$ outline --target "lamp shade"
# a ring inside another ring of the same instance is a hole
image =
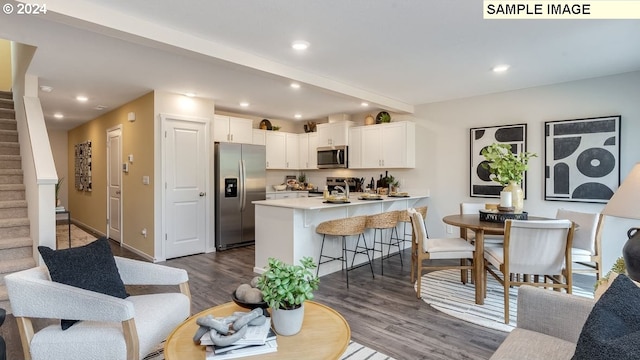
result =
[[[622,184],[614,194],[605,207],[602,212],[602,214],[609,216],[632,219],[640,219],[640,163],[637,163]]]

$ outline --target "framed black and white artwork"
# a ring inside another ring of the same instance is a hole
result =
[[[619,161],[620,157],[620,133],[621,115],[603,117],[545,122],[545,200],[600,203],[606,203],[612,196],[619,185],[620,177]]]
[[[488,170],[483,168],[482,164],[487,162],[481,153],[482,149],[494,143],[510,144],[512,153],[517,154],[526,151],[527,124],[517,124],[512,125],[472,128],[470,130],[470,196],[475,197],[498,198],[503,186],[489,178],[490,174]],[[526,199],[526,174],[521,185]]]

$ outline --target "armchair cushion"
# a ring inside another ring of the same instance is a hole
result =
[[[40,245],[38,249],[47,267],[52,281],[124,299],[128,296],[121,278],[107,239],[103,237],[91,243],[80,247],[58,250],[54,250]],[[78,321],[62,319],[61,325],[64,331]]]
[[[573,359],[614,359],[618,360],[629,359],[637,359],[640,352],[640,289],[625,275],[619,275],[594,306],[581,332]]]

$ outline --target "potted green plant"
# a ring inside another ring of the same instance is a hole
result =
[[[483,148],[481,153],[487,161],[481,165],[489,171],[491,180],[499,183],[504,187],[504,191],[511,191],[512,195],[513,206],[516,212],[522,212],[524,198],[521,183],[524,177],[524,173],[528,168],[528,163],[531,157],[537,157],[537,154],[525,151],[515,154],[511,151],[511,144],[493,143],[487,147]]]
[[[312,270],[317,268],[311,257],[305,257],[300,260],[301,265],[286,264],[280,260],[273,258],[268,258],[268,267],[258,280],[257,288],[262,291],[263,299],[270,307],[274,328],[278,334],[287,336],[296,334],[301,330],[304,313],[304,302],[313,298],[313,291],[317,290],[319,285],[319,279]]]

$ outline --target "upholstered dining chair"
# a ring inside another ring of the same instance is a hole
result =
[[[509,324],[509,287],[518,286],[525,284],[559,289],[565,289],[567,293],[571,293],[572,282],[571,269],[571,250],[574,228],[574,224],[568,220],[506,220],[505,225],[504,246],[494,246],[486,247],[484,252],[485,264],[485,271],[491,274],[504,287],[504,323]],[[535,282],[521,281],[517,274],[538,275],[543,277],[544,282]]]
[[[572,270],[573,273],[596,273],[596,280],[599,280],[602,276],[601,238],[604,215],[597,213],[586,213],[563,209],[558,209],[556,219],[565,219],[573,221],[577,226],[577,230],[574,234],[572,250],[572,259],[573,263]]]
[[[485,209],[485,203],[475,203],[461,202],[460,205],[460,215],[469,214],[474,214],[479,216],[479,211]],[[489,231],[485,231],[484,237],[484,241],[485,245],[502,244],[503,242],[503,235],[493,234]],[[464,238],[473,243],[475,239],[475,232],[471,230],[467,229],[466,236],[463,236]]]
[[[472,268],[472,263],[475,247],[464,239],[460,238],[428,238],[426,232],[424,220],[420,212],[410,209],[411,221],[413,230],[411,282],[417,281],[416,290],[417,297],[421,299],[421,278],[424,271],[429,270],[458,269],[462,271],[466,271]],[[425,265],[424,261],[437,260],[441,259],[460,259],[460,265]]]
[[[177,285],[181,292],[173,292],[136,295],[120,298],[52,281],[47,266],[42,266],[10,274],[5,277],[11,308],[17,321],[25,360],[68,360],[72,359],[137,360],[154,350],[173,330],[190,315],[190,295],[188,283],[188,275],[185,270],[124,258],[114,257],[122,282],[126,285]],[[73,319],[81,321],[65,330],[62,330],[60,319]],[[48,319],[42,328],[35,327],[42,319]]]

